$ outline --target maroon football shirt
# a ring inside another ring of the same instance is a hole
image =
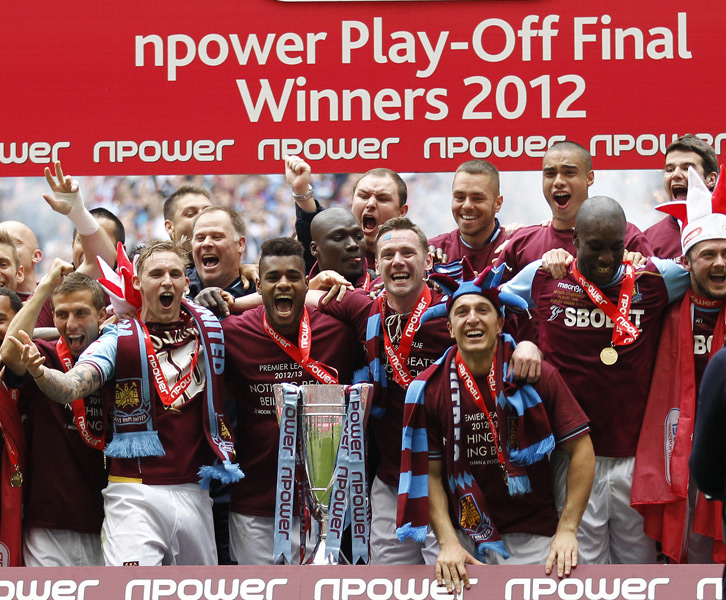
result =
[[[508,492],[485,414],[478,408],[466,387],[462,385],[460,398],[462,410],[462,448],[470,467],[470,471],[483,493],[490,516],[500,533],[523,533],[547,536],[555,535],[558,519],[553,494],[553,481],[549,461],[545,459],[526,468],[533,492],[518,496],[511,496]],[[574,431],[581,435],[587,432],[587,418],[560,376],[549,363],[543,361],[541,379],[533,386],[541,397],[556,441],[564,438]],[[448,369],[440,369],[426,384],[424,399],[430,454],[445,456],[447,431],[442,431],[443,413],[452,411]],[[494,423],[497,428],[497,415],[488,388],[486,377],[475,378]],[[443,475],[441,480],[446,481],[446,460],[442,459]]]
[[[24,489],[24,521],[27,526],[54,529],[65,529],[85,533],[100,533],[103,517],[103,499],[101,493],[107,482],[103,453],[86,445],[77,430],[70,405],[64,406],[46,397],[29,377],[21,392],[21,404],[27,408],[26,428],[28,445],[28,460]],[[85,399],[87,422],[91,433],[99,437],[103,430],[103,402],[112,402],[113,394],[112,386],[105,386]],[[34,340],[40,352],[46,359],[46,367],[63,371],[63,367],[56,351],[56,342]]]
[[[153,384],[149,380],[152,396],[152,410],[154,414],[154,424],[166,454],[158,457],[154,456],[129,459],[113,459],[111,463],[111,476],[127,478],[140,478],[145,485],[168,485],[199,482],[199,467],[213,464],[217,457],[207,440],[204,428],[203,413],[205,406],[205,391],[206,373],[204,357],[200,355],[190,384],[175,402],[169,407],[163,405]],[[170,385],[175,385],[179,377],[189,372],[192,354],[196,345],[193,325],[182,322],[167,325],[147,323],[150,335],[161,366]],[[117,355],[117,362],[126,359]],[[147,360],[145,354],[141,360]]]
[[[242,514],[274,518],[279,434],[273,389],[275,383],[314,384],[320,383],[285,352],[266,333],[263,324],[264,307],[260,306],[241,315],[228,317],[222,322],[225,336],[226,350],[226,385],[228,392],[235,395],[238,412],[238,429],[235,435],[237,458],[246,478],[232,485],[231,510]],[[362,348],[355,341],[355,333],[344,323],[308,306],[312,334],[310,357],[338,371],[339,383],[351,384],[354,370],[363,366]],[[296,335],[291,341],[297,346],[298,340]]]
[[[403,427],[403,409],[406,391],[394,381],[390,365],[386,361],[387,387],[387,405],[385,414],[381,418],[369,420],[369,428],[373,434],[381,455],[381,462],[378,468],[377,475],[386,485],[397,486],[400,472],[402,431]],[[453,343],[444,318],[436,318],[426,322],[416,331],[407,364],[410,373],[414,378],[440,357]],[[366,293],[354,292],[345,295],[341,302],[331,302],[319,307],[324,311],[352,325],[356,330],[361,343],[365,343],[368,318],[374,301]],[[432,306],[440,302],[443,296],[438,292],[432,291]]]
[[[571,273],[563,279],[555,280],[541,269],[534,275],[531,292],[532,298],[540,312],[539,336],[540,346],[545,358],[554,365],[590,419],[591,435],[596,456],[625,457],[634,456],[649,390],[655,357],[660,336],[663,312],[668,303],[668,292],[662,276],[650,260],[643,268],[636,270],[635,288],[630,311],[630,320],[641,332],[635,343],[618,347],[618,361],[612,365],[604,365],[600,358],[601,349],[611,346],[614,325],[601,309],[595,306]],[[610,301],[617,305],[620,281],[601,290]]]
[[[693,305],[693,324],[694,360],[695,368],[696,390],[700,389],[700,384],[702,376],[710,357],[713,334],[720,312],[720,308],[715,309],[706,309]]]
[[[507,245],[497,259],[496,264],[506,263],[508,268],[503,275],[503,282],[508,281],[528,264],[540,259],[549,250],[561,248],[576,256],[576,250],[572,237],[572,230],[557,230],[551,225],[544,227],[540,225],[526,227],[514,232]],[[652,256],[652,250],[644,234],[635,226],[629,223],[626,227],[625,248],[629,251],[636,251],[647,257]]]
[[[653,250],[653,255],[662,258],[677,258],[682,256],[681,234],[681,230],[676,219],[670,216],[667,216],[659,222],[646,229],[644,233]]]
[[[492,265],[495,257],[494,251],[509,237],[503,228],[500,227],[498,233],[491,241],[481,248],[470,247],[464,243],[458,229],[440,235],[433,238],[429,239],[429,245],[441,249],[447,256],[447,261],[451,262],[459,260],[466,256],[473,269],[478,272],[482,272],[487,267]]]

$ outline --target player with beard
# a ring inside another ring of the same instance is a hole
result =
[[[437,279],[447,293],[448,329],[457,344],[413,382],[406,396],[402,470],[399,492],[398,535],[415,537],[424,532],[429,517],[441,548],[436,565],[437,581],[451,592],[469,584],[464,564],[480,564],[476,557],[490,564],[544,564],[547,575],[554,566],[559,577],[568,576],[578,561],[576,533],[591,489],[595,459],[588,433],[587,418],[552,365],[542,363],[542,376],[534,386],[506,381],[505,374],[515,343],[513,337],[502,333],[504,304],[522,307],[522,299],[499,293],[495,287],[498,273],[489,269],[477,278],[459,284],[449,277]],[[559,523],[554,500],[548,455],[557,442],[570,457],[566,502]],[[518,429],[508,432],[509,423],[516,419]]]
[[[539,332],[540,347],[545,358],[555,366],[590,419],[591,436],[596,456],[595,484],[580,529],[580,555],[584,563],[647,563],[655,561],[655,543],[644,534],[642,517],[630,505],[630,491],[636,447],[648,395],[663,313],[669,303],[681,298],[688,285],[688,273],[675,263],[654,258],[638,269],[623,260],[627,223],[620,204],[610,198],[596,197],[585,201],[578,212],[574,235],[577,257],[566,277],[557,280],[540,268],[541,260],[530,264],[503,289],[523,297],[530,307],[537,307],[542,315]],[[565,488],[562,460],[556,474],[555,493],[561,508]]]
[[[687,196],[689,181],[689,167],[693,168],[709,189],[713,190],[718,176],[718,158],[712,146],[692,134],[686,134],[673,142],[666,148],[663,182],[668,202],[655,208],[670,215],[647,229],[644,233],[652,248],[654,255],[663,258],[676,258],[681,256],[682,249],[681,240],[681,226],[678,219],[673,215],[671,201],[684,201]]]
[[[353,339],[355,334],[349,327],[313,307],[304,307],[308,288],[302,244],[290,238],[269,239],[262,244],[257,287],[264,305],[223,320],[225,337],[228,341],[227,376],[227,389],[237,400],[239,422],[237,434],[239,459],[246,476],[244,480],[233,485],[230,522],[231,548],[233,557],[240,564],[271,564],[273,559],[274,515],[279,433],[272,385],[284,382],[296,384],[336,383],[345,384],[352,383],[353,370],[363,365],[361,347],[340,341]]]
[[[136,275],[120,269],[119,281],[103,280],[116,303],[121,299],[139,310],[139,318],[121,320],[116,328],[105,332],[87,348],[68,372],[46,367],[39,351],[22,330],[18,339],[8,336],[22,350],[21,359],[43,394],[64,405],[100,389],[105,383],[114,380],[113,435],[104,452],[112,458],[108,485],[104,491],[103,555],[106,565],[217,564],[210,497],[205,488],[211,479],[233,482],[242,476],[237,465],[231,462],[234,456],[233,440],[222,409],[224,361],[224,338],[220,322],[207,309],[184,302],[183,295],[188,282],[185,273],[185,252],[173,242],[154,242],[140,251]]]
[[[10,336],[33,331],[41,309],[50,297],[55,326],[61,337],[56,341],[35,340],[39,353],[50,367],[66,372],[100,335],[100,327],[106,317],[105,297],[100,285],[88,276],[74,271],[72,265],[55,258],[48,274],[42,279],[35,292],[9,326],[1,351],[6,368],[6,381],[10,387],[20,388],[21,404],[24,408],[28,447],[24,502],[24,558],[26,566],[103,566],[100,535],[103,518],[102,491],[106,484],[107,475],[102,451],[105,445],[103,403],[114,400],[109,386],[94,391],[73,402],[73,406],[63,406],[53,401],[32,382],[20,353]]]
[[[726,548],[722,541],[720,503],[707,502],[703,495],[697,495],[696,486],[690,484],[687,461],[691,450],[697,394],[707,363],[724,345],[726,286],[726,187],[724,167],[712,196],[695,167],[690,167],[688,175],[687,214],[683,216],[682,251],[690,277],[690,288],[682,301],[671,306],[666,314],[642,429],[637,450],[631,503],[645,517],[645,532],[661,543],[668,560],[674,563],[723,563],[726,559]],[[662,373],[673,373],[665,378]]]
[[[546,252],[555,249],[562,249],[573,255],[575,254],[572,232],[580,207],[588,197],[588,191],[594,180],[594,172],[592,168],[592,159],[588,151],[577,143],[570,141],[555,142],[544,155],[543,162],[543,192],[552,212],[552,222],[547,226],[535,225],[522,228],[515,232],[509,240],[496,261],[496,265],[507,264],[508,270],[504,275],[505,280],[510,279],[531,262],[541,259]],[[629,252],[638,252],[644,256],[652,255],[650,246],[641,231],[634,225],[626,222],[625,239],[625,246]]]
[[[509,236],[501,226],[496,216],[501,208],[503,200],[500,190],[499,172],[495,166],[487,161],[478,159],[464,162],[457,168],[452,187],[452,201],[451,210],[458,229],[435,237],[429,240],[429,250],[442,262],[456,261],[466,256],[471,265],[479,273],[492,264],[495,250],[501,246]]]
[[[341,301],[323,303],[324,292],[310,292],[308,301],[318,303],[320,309],[352,325],[366,348],[372,377],[376,391],[368,426],[381,458],[372,487],[371,562],[377,564],[434,564],[438,550],[435,538],[431,533],[423,545],[411,540],[401,543],[394,532],[400,468],[404,397],[410,382],[441,355],[451,345],[445,319],[437,318],[421,323],[421,317],[428,307],[440,302],[443,294],[426,286],[425,276],[432,263],[427,240],[420,228],[404,217],[395,217],[381,226],[376,239],[376,267],[383,281],[384,293],[374,300],[362,290],[346,294]],[[516,377],[537,377],[538,362],[535,366],[525,361],[514,366]],[[521,352],[533,349],[523,346]]]
[[[18,404],[18,391],[7,387],[4,380],[0,380],[0,442],[2,446],[0,453],[0,496],[2,500],[0,507],[0,543],[6,550],[0,557],[0,566],[8,566],[15,567],[23,565],[22,550],[22,521],[23,481],[27,459],[27,442]],[[14,291],[0,286],[0,343],[4,338],[8,327],[13,318],[23,307],[22,301]],[[0,377],[4,378],[4,371],[0,371]]]
[[[310,229],[312,240],[310,246],[310,250],[316,261],[309,273],[310,280],[325,270],[335,271],[353,284],[353,288],[370,289],[371,275],[366,255],[366,243],[361,225],[353,214],[345,208],[332,207],[324,211],[318,213],[312,221]]]
[[[362,175],[354,187],[351,209],[361,226],[365,237],[367,252],[366,256],[370,265],[375,263],[375,240],[380,226],[392,217],[405,216],[408,210],[407,202],[407,186],[398,173],[387,168],[375,168]],[[324,209],[314,198],[313,189],[310,184],[311,168],[307,163],[297,156],[285,156],[285,173],[287,182],[291,187],[293,198],[296,203],[296,234],[306,250],[306,267],[310,270],[315,260],[309,250],[311,238],[310,225],[312,219]]]

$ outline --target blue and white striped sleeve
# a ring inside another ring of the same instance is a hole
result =
[[[684,267],[674,261],[661,259],[653,256],[651,259],[663,278],[667,290],[669,303],[671,303],[682,298],[690,286],[690,274]]]
[[[115,367],[117,352],[117,347],[118,333],[116,325],[107,325],[100,337],[89,345],[79,358],[76,364],[86,363],[94,366],[99,372],[104,383],[113,378],[115,374]]]

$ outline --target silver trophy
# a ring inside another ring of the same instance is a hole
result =
[[[314,550],[305,564],[331,564],[325,551],[329,528],[329,512],[331,492],[335,479],[335,469],[347,408],[346,390],[348,386],[327,384],[328,385],[299,385],[298,426],[307,483],[308,499],[312,516],[319,523],[318,536]],[[277,407],[278,424],[280,422],[284,402],[282,384],[275,384],[273,388]],[[368,401],[371,385],[363,384],[361,392],[361,405],[365,423],[368,415],[369,405]]]

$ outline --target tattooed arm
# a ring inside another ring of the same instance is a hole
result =
[[[21,355],[19,358],[42,392],[51,399],[62,404],[68,404],[79,398],[84,398],[104,385],[101,375],[97,368],[87,363],[79,363],[66,373],[44,366],[45,358],[39,353],[38,349],[26,333],[22,329],[19,333],[19,339],[13,336],[8,336],[12,343],[16,345]]]
[[[59,403],[68,404],[79,398],[84,398],[101,387],[103,383],[100,374],[96,368],[86,363],[80,363],[66,373],[45,367],[41,365],[42,374],[34,378],[35,382],[45,395]]]

